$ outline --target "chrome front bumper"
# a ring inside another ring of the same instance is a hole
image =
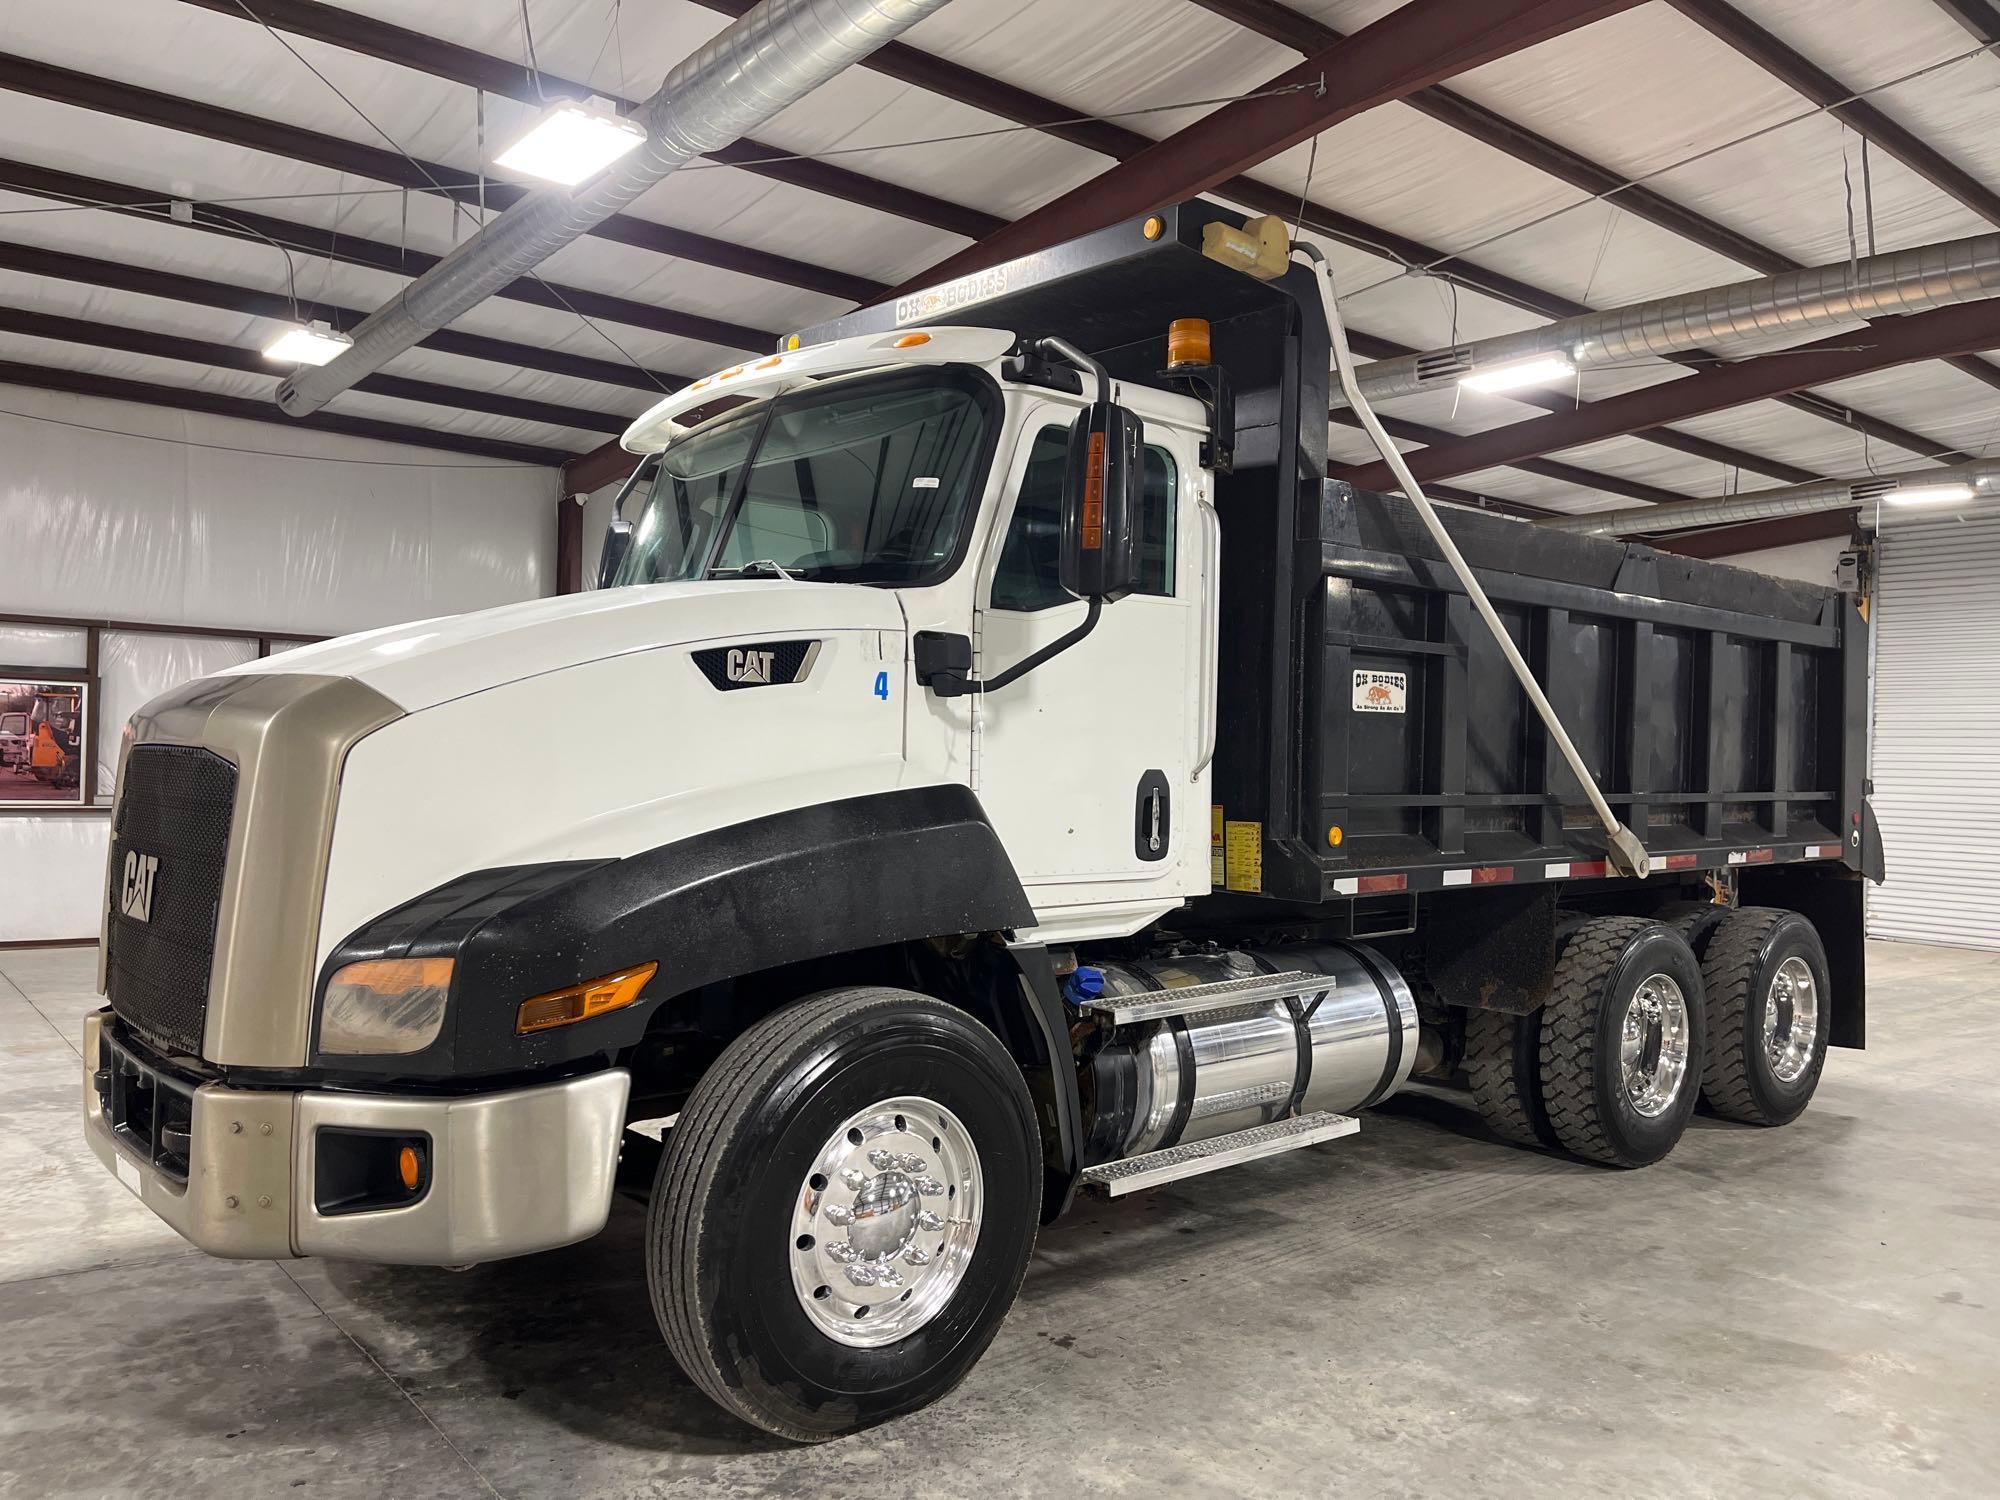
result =
[[[212,1255],[251,1259],[321,1256],[384,1263],[458,1266],[572,1244],[601,1230],[608,1216],[630,1076],[617,1068],[538,1087],[456,1098],[374,1095],[326,1090],[252,1091],[207,1084],[189,1089],[185,1183],[133,1150],[108,1120],[94,1079],[118,1052],[127,1066],[148,1067],[106,1035],[101,1014],[86,1019],[84,1050],[85,1138],[109,1171],[184,1238]],[[429,1137],[429,1183],[421,1198],[405,1206],[332,1214],[316,1209],[316,1132],[329,1127]]]

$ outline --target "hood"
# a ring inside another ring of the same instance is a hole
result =
[[[636,651],[714,640],[760,639],[831,630],[871,630],[901,634],[904,624],[897,598],[891,591],[850,585],[764,580],[717,580],[628,587],[538,599],[469,614],[419,621],[329,640],[230,668],[227,674],[298,673],[355,678],[410,712],[535,676]]]

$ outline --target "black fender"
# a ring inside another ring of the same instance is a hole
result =
[[[334,949],[318,978],[316,1012],[335,968],[365,958],[451,956],[456,960],[445,1027],[431,1047],[395,1058],[314,1056],[320,1071],[445,1079],[527,1072],[609,1053],[637,1044],[661,1003],[707,985],[792,963],[929,938],[1031,927],[1035,915],[1008,857],[970,788],[948,784],[864,795],[760,817],[616,859],[514,867],[468,873],[372,921]],[[635,1005],[572,1025],[521,1037],[515,1026],[521,1001],[649,962],[660,966]]]

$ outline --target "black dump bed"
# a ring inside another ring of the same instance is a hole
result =
[[[1306,902],[1381,891],[1599,874],[1606,844],[1585,795],[1409,502],[1323,481],[1319,493],[1317,568],[1296,580],[1283,683],[1256,650],[1238,650],[1224,666],[1216,797],[1226,824],[1261,823],[1261,894]],[[1835,592],[1628,544],[1551,531],[1509,518],[1445,509],[1445,522],[1616,812],[1642,837],[1657,866],[1692,870],[1843,854],[1862,799],[1866,629],[1850,600]],[[1240,644],[1280,624],[1272,612],[1225,592],[1225,640]],[[1224,574],[1249,592],[1245,567]],[[1233,827],[1239,856],[1251,833]]]

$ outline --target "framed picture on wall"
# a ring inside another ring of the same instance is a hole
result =
[[[0,811],[54,810],[87,806],[91,774],[89,749],[93,703],[89,677],[48,668],[0,668]]]

